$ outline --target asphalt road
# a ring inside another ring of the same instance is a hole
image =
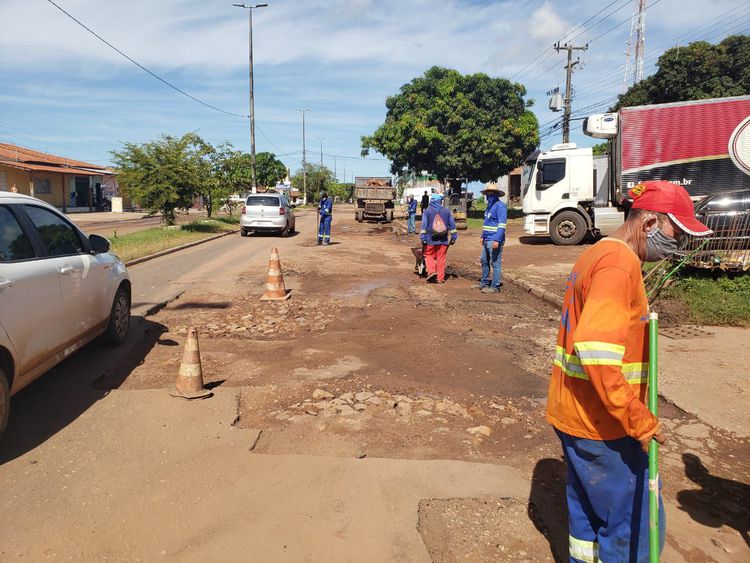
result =
[[[256,235],[245,237],[231,235],[128,268],[133,286],[131,328],[128,340],[123,346],[112,348],[94,342],[83,348],[14,396],[11,403],[11,416],[6,436],[0,446],[0,466],[35,449],[80,417],[118,385],[113,379],[120,382],[140,363],[152,346],[157,345],[164,328],[145,316],[150,309],[162,306],[196,284],[211,284],[234,280],[243,272],[265,270],[271,247],[278,247],[282,258],[305,237],[313,239],[315,228],[315,213],[302,212],[297,215],[297,235],[286,238],[270,235]],[[97,382],[102,378],[107,378],[107,387],[101,387]]]

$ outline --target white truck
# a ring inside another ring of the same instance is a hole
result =
[[[682,185],[694,199],[719,191],[750,188],[750,96],[735,97],[624,108],[618,112],[588,116],[582,128],[587,136],[609,140],[609,156],[594,156],[591,148],[579,148],[573,143],[559,144],[546,151],[537,151],[526,159],[522,177],[524,229],[526,234],[548,236],[558,245],[576,245],[589,233],[599,237],[609,235],[622,224],[629,205],[626,192],[637,183],[649,180],[667,180]]]

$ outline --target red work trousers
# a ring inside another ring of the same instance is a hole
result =
[[[441,282],[445,280],[445,274],[448,246],[446,245],[426,245],[424,251],[425,264],[428,275],[432,273],[437,273],[437,279]]]

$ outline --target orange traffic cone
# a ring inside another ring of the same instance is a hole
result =
[[[212,394],[210,390],[204,388],[199,346],[198,343],[197,332],[194,327],[189,327],[187,335],[187,339],[185,344],[183,357],[176,380],[175,385],[170,391],[170,395],[181,398],[190,399],[205,398]]]
[[[266,290],[260,301],[279,300],[284,300],[289,299],[291,295],[286,290],[284,284],[283,275],[281,268],[280,260],[277,248],[272,248],[270,257],[269,268],[266,285]]]

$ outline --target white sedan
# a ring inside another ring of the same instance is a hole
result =
[[[109,240],[97,235],[87,236],[53,207],[35,198],[8,192],[0,192],[0,438],[6,429],[9,416],[10,397],[55,365],[92,340],[103,335],[109,343],[120,344],[126,341],[130,320],[131,287],[126,267],[110,250]]]

